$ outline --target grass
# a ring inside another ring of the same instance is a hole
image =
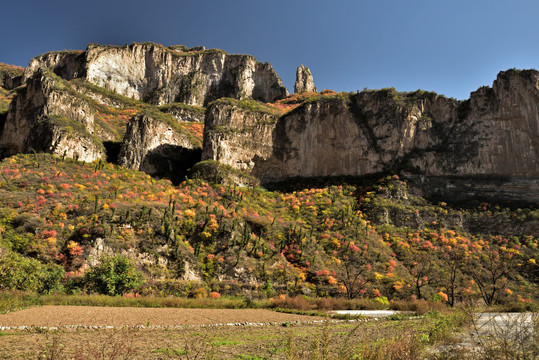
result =
[[[159,348],[154,350],[155,353],[162,354],[171,357],[184,355],[188,355],[187,354],[186,350],[182,349],[177,349],[166,347],[168,348]]]
[[[206,179],[207,181],[211,181],[215,183],[230,184],[234,184],[238,182],[255,185],[259,182],[256,178],[249,174],[248,172],[236,169],[231,166],[224,164],[214,160],[207,160],[196,163],[190,170],[191,176],[195,178]]]
[[[130,307],[155,307],[160,308],[164,307],[175,308],[207,308],[230,309],[239,309],[247,307],[245,299],[240,297],[222,297],[217,299],[203,298],[191,298],[165,297],[141,297],[137,298],[119,297],[112,297],[104,295],[46,295],[41,298],[41,305],[65,305],[88,306]],[[261,308],[266,307],[268,302],[260,300],[250,302],[250,308]]]
[[[175,110],[184,110],[192,112],[202,117],[205,115],[206,109],[206,108],[199,106],[193,105],[189,105],[184,103],[180,103],[176,102],[178,103],[173,103],[162,105],[158,107],[160,111],[167,113],[168,113]]]
[[[240,100],[229,98],[222,98],[213,102],[209,106],[221,104],[225,104],[239,107],[246,110],[256,113],[263,113],[278,116],[280,115],[280,111],[259,101],[246,99],[244,100]]]
[[[251,300],[247,301],[241,297],[222,297],[217,299],[203,298],[156,297],[139,297],[135,298],[129,297],[98,295],[73,295],[61,294],[39,295],[24,292],[14,291],[4,291],[0,293],[0,313],[36,306],[51,305],[82,306],[128,307],[182,308],[201,308],[224,309],[263,308],[270,308],[271,304],[268,300]]]
[[[15,291],[5,292],[0,291],[0,314],[6,313],[8,312],[41,305],[39,296],[38,298],[35,294]]]
[[[225,340],[217,340],[212,342],[213,345],[217,347],[228,346],[238,345],[246,343],[243,341],[229,340],[223,339]]]
[[[285,323],[274,326],[217,328],[156,329],[49,331],[13,331],[0,333],[0,356],[33,357],[38,354],[51,359],[84,358],[97,359],[100,354],[109,354],[107,358],[127,358],[142,359],[167,358],[270,359],[386,359],[441,359],[512,358],[531,359],[538,355],[538,349],[529,336],[539,322],[537,314],[526,314],[510,320],[503,326],[490,322],[479,326],[472,312],[445,307],[432,310],[437,306],[431,305],[431,309],[423,315],[413,317],[397,315],[380,320],[357,323],[345,323],[303,324]],[[44,304],[130,306],[160,306],[213,307],[243,306],[244,302],[242,298],[224,299],[126,298],[89,295],[81,296],[49,295],[37,297],[27,293],[4,293],[0,294],[0,304],[4,309],[7,302],[20,307]],[[459,347],[464,335],[459,334],[469,328],[477,334],[473,347],[464,348]],[[321,315],[315,310],[276,309],[295,314]],[[251,306],[269,307],[272,303],[252,301]],[[25,350],[15,345],[22,342],[26,344]],[[487,336],[486,329],[493,332],[496,336]],[[288,303],[303,304],[296,299]]]

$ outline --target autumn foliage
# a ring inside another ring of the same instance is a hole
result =
[[[459,301],[483,301],[488,304],[511,301],[527,303],[537,298],[536,275],[537,239],[532,236],[512,237],[467,234],[435,224],[413,229],[372,222],[375,205],[390,187],[406,185],[397,177],[390,177],[372,186],[332,185],[306,188],[299,191],[269,191],[259,187],[241,188],[192,179],[175,186],[166,180],[155,180],[148,175],[103,162],[85,163],[44,154],[11,156],[0,163],[0,234],[3,251],[49,266],[59,266],[65,273],[58,285],[67,289],[80,288],[88,292],[100,288],[83,283],[87,273],[95,273],[97,251],[113,254],[131,254],[134,265],[145,275],[146,285],[122,288],[121,292],[134,290],[141,294],[170,294],[216,298],[222,295],[287,296],[304,295],[353,299],[378,297],[380,304],[389,304],[388,299],[432,299],[452,305]],[[3,283],[3,288],[23,288],[23,286]]]

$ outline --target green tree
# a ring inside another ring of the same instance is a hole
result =
[[[5,252],[0,248],[0,289],[11,290],[31,291],[41,293],[48,293],[60,288],[62,279],[65,278],[65,272],[61,266],[54,264],[43,264],[38,261],[10,251]]]
[[[134,289],[141,285],[144,281],[143,274],[137,270],[128,258],[120,255],[110,257],[103,257],[100,264],[91,268],[85,275],[85,282],[90,289],[98,293],[112,296],[121,295]]]

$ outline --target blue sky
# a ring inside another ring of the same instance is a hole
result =
[[[220,48],[232,53],[250,53],[260,61],[272,64],[289,90],[293,90],[296,66],[303,64],[311,68],[317,88],[350,91],[366,88],[374,89],[393,86],[400,91],[411,91],[420,88],[464,100],[480,86],[491,85],[498,72],[510,68],[539,68],[539,2],[535,0],[494,1],[488,0],[377,0],[327,1],[279,0],[263,1],[155,0],[151,1],[123,0],[66,1],[62,0],[19,0],[2,4],[3,41],[0,47],[0,62],[26,66],[32,57],[48,51],[68,49],[85,49],[88,43],[114,44],[119,45],[142,41],[153,41],[164,45],[183,44],[190,46],[203,45],[209,48]]]

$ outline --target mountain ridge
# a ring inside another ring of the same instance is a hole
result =
[[[482,298],[488,304],[511,302],[528,304],[537,298],[538,176],[537,162],[539,117],[539,73],[534,70],[500,72],[492,87],[479,88],[466,102],[423,91],[402,93],[390,88],[343,93],[327,90],[315,93],[312,75],[303,67],[298,93],[287,95],[270,65],[258,63],[250,56],[237,56],[227,63],[245,62],[229,71],[207,73],[227,64],[225,52],[179,47],[168,49],[156,44],[134,44],[117,47],[93,45],[86,51],[46,54],[33,61],[34,67],[5,73],[1,100],[11,105],[0,113],[0,227],[0,268],[20,273],[22,277],[0,277],[0,288],[39,291],[94,291],[88,274],[114,254],[126,259],[145,275],[146,284],[130,290],[143,294],[196,296],[212,291],[227,295],[254,297],[292,295],[407,299],[414,297],[431,299],[446,298],[449,303]],[[498,271],[502,276],[489,283],[488,271]],[[449,271],[457,271],[458,283],[448,281]],[[163,81],[174,72],[184,74],[175,81]],[[277,94],[259,102],[251,95]],[[230,81],[224,88],[208,86],[223,80]],[[448,259],[459,259],[456,269]]]

